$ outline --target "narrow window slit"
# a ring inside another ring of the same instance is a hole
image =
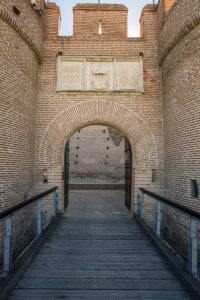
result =
[[[99,31],[98,32],[100,36],[102,33],[102,23],[100,19],[99,24]]]
[[[197,180],[191,180],[190,186],[190,190],[191,198],[198,198],[198,189]]]

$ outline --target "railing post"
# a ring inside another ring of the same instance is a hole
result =
[[[58,212],[58,192],[55,191],[53,194],[53,217],[55,218]]]
[[[42,199],[39,199],[37,202],[37,236],[40,236],[42,233]]]
[[[140,218],[143,219],[144,219],[144,194],[145,193],[141,192],[140,197]]]
[[[190,232],[189,241],[188,246],[189,244],[188,255],[188,269],[192,276],[195,277],[197,276],[197,246],[196,229],[196,221],[194,218],[190,217]]]
[[[156,216],[156,234],[157,238],[160,238],[161,224],[161,202],[157,200]]]
[[[138,217],[140,214],[140,210],[141,204],[140,195],[138,192],[137,197],[137,213]]]
[[[12,215],[11,215],[7,217],[5,221],[6,227],[6,232],[4,246],[4,264],[3,268],[5,273],[9,273],[11,271],[12,267]]]

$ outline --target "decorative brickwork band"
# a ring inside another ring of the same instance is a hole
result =
[[[44,132],[40,147],[40,166],[54,166],[62,161],[62,153],[66,140],[75,132],[82,127],[92,124],[102,124],[114,126],[123,132],[128,138],[134,149],[137,167],[152,167],[158,165],[157,159],[157,151],[156,140],[149,127],[145,123],[145,122],[137,113],[123,105],[111,102],[112,101],[93,100],[74,105],[64,110],[55,116]]]
[[[179,29],[174,35],[166,45],[163,50],[163,52],[161,56],[160,63],[161,64],[172,49],[187,35],[196,27],[199,25],[200,25],[200,12],[198,12],[182,26]]]
[[[1,4],[0,6],[0,19],[1,19],[9,25],[12,29],[16,31],[19,35],[29,46],[35,54],[38,60],[39,64],[43,63],[42,62],[42,57],[40,51],[35,43],[31,37],[31,35],[27,31],[22,24],[18,22],[16,18],[14,18],[10,12],[5,9]]]

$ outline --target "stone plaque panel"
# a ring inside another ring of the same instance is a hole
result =
[[[60,91],[100,91],[104,92],[109,91],[124,91],[143,92],[143,83],[142,60],[141,56],[135,57],[88,57],[77,57],[61,56],[58,57],[57,90]]]
[[[134,90],[138,91],[141,89],[140,82],[140,77],[141,69],[140,62],[138,61],[117,61],[116,64],[116,90]]]
[[[83,75],[84,67],[83,62],[65,62],[64,61],[62,70],[63,72],[62,76],[63,84],[63,89],[70,90],[82,90],[84,86],[83,85]]]
[[[100,61],[102,62],[87,62],[87,67],[88,83],[87,88],[88,90],[105,91],[109,91],[113,89],[113,63],[111,62],[106,62]]]
[[[75,61],[67,59],[66,59],[62,57],[58,64],[58,90],[83,90],[84,88],[84,61]]]

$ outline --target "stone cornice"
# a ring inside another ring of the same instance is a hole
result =
[[[7,10],[0,4],[0,18],[10,26],[29,46],[35,54],[40,64],[42,63],[42,56],[40,51],[36,44],[32,38],[30,34],[22,24]]]
[[[184,24],[180,27],[178,31],[173,35],[169,41],[164,47],[163,51],[161,53],[160,60],[160,64],[162,64],[164,60],[172,49],[187,35],[200,24],[200,12],[198,12]]]

